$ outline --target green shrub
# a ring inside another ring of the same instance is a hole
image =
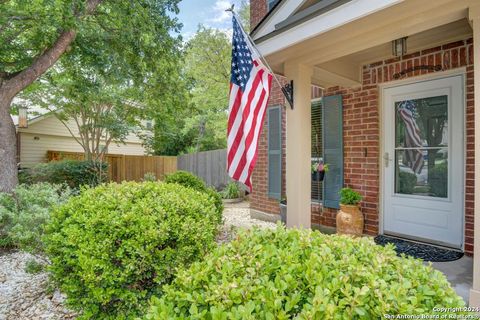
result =
[[[430,170],[428,178],[429,179],[430,191],[434,196],[441,197],[447,197],[448,187],[448,165],[447,161],[442,163],[438,164]]]
[[[144,174],[143,181],[147,181],[151,182],[153,181],[157,181],[157,179],[155,173],[151,172],[147,172]]]
[[[216,214],[218,224],[219,223],[221,223],[223,215],[224,206],[223,204],[221,195],[213,188],[206,188],[205,193],[210,197],[214,204],[216,209]]]
[[[30,183],[47,182],[57,184],[65,183],[73,189],[79,190],[81,186],[95,186],[106,181],[108,165],[104,163],[90,161],[76,160],[63,160],[59,161],[55,161],[39,164],[31,168],[24,170],[21,175],[22,181]]]
[[[203,180],[200,178],[188,172],[184,171],[177,171],[173,173],[166,176],[164,181],[167,183],[176,183],[181,185],[187,187],[191,188],[195,190],[202,191],[206,190],[207,188]]]
[[[229,182],[226,187],[222,190],[221,195],[223,199],[233,199],[240,198],[241,196],[241,191],[237,183],[233,182]]]
[[[80,196],[72,198],[63,206],[54,212],[45,237],[46,249],[52,264],[51,271],[54,279],[68,296],[68,302],[75,308],[83,311],[82,318],[127,319],[139,315],[144,309],[147,300],[153,294],[159,294],[162,285],[172,280],[178,267],[185,266],[205,255],[214,244],[218,226],[213,201],[205,194],[179,185],[154,182],[125,182],[121,184],[100,185],[96,188],[82,190]]]
[[[435,306],[459,307],[464,305],[463,299],[456,295],[443,274],[417,259],[397,257],[392,245],[385,247],[377,246],[370,238],[352,238],[345,236],[328,236],[315,231],[278,228],[274,230],[254,230],[241,232],[237,239],[216,249],[201,262],[194,263],[190,268],[180,271],[172,284],[164,287],[164,295],[159,298],[153,298],[146,319],[344,319],[380,319],[386,314],[430,314]]]
[[[417,178],[415,174],[414,173],[404,172],[403,171],[399,173],[399,189],[397,192],[404,194],[413,194],[415,187],[417,183]]]
[[[37,274],[43,271],[44,269],[44,265],[34,259],[31,259],[27,261],[25,267],[25,272],[31,274]]]
[[[53,185],[46,183],[40,183],[31,185],[19,185],[12,194],[0,193],[0,242],[1,246],[15,247],[30,251],[42,251],[42,243],[41,239],[44,225],[48,220],[53,209],[57,206],[65,202],[71,195],[71,190],[64,185]]]
[[[221,221],[224,207],[222,202],[222,198],[220,194],[213,188],[207,187],[202,179],[188,172],[184,171],[177,171],[177,172],[167,175],[165,179],[165,183],[173,183],[181,185],[201,192],[206,193],[211,197],[214,202],[216,208],[217,214],[217,221]]]
[[[362,200],[362,196],[357,192],[350,188],[342,188],[340,192],[340,203],[344,205],[358,205],[358,203]]]

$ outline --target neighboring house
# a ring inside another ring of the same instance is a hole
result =
[[[17,124],[17,158],[19,159],[20,167],[29,167],[37,163],[43,162],[47,162],[47,151],[83,152],[81,145],[77,143],[63,123],[58,120],[53,114],[45,114],[29,119],[27,128],[19,128]],[[109,145],[107,152],[111,154],[140,155],[145,155],[146,151],[143,145],[141,139],[133,133],[129,135],[124,143],[117,144],[113,142]],[[70,119],[67,123],[70,129],[74,134],[78,135],[78,130],[75,121]],[[18,121],[17,117],[13,118],[16,125]]]
[[[474,96],[474,89],[480,92],[480,64],[473,61],[480,61],[480,1],[476,0],[281,0],[277,1],[251,0],[252,38],[273,69],[284,83],[293,81],[294,109],[286,103],[278,86],[274,82],[263,132],[259,142],[258,162],[254,172],[251,205],[254,214],[278,219],[280,197],[288,198],[287,225],[334,230],[339,198],[338,192],[344,186],[351,187],[364,195],[361,205],[365,220],[365,234],[387,234],[462,250],[471,256],[476,249],[474,268],[474,287],[471,291],[470,305],[480,306],[480,234],[473,233],[480,228],[480,205],[474,206],[474,200],[480,201],[480,192],[473,182],[480,180],[480,95]],[[311,164],[322,158],[330,167],[323,184],[312,180]]]

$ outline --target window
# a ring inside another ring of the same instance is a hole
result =
[[[316,99],[312,101],[311,110],[311,156],[312,166],[318,163],[323,160],[322,117],[322,105],[320,99]],[[322,198],[323,182],[319,178],[319,174],[312,172],[311,187],[311,198],[313,202],[321,202]]]
[[[267,4],[269,12],[279,1],[280,0],[267,0]]]

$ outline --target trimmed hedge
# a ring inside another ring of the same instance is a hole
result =
[[[222,216],[224,208],[221,195],[213,188],[208,188],[202,179],[188,172],[180,170],[166,176],[165,181],[167,183],[173,183],[188,187],[193,189],[207,194],[211,197],[214,202],[216,208],[217,214],[217,218],[218,222],[222,222]]]
[[[164,287],[164,295],[159,298],[153,298],[146,319],[381,319],[384,315],[411,314],[433,314],[433,307],[461,307],[465,304],[450,286],[444,275],[430,266],[426,266],[418,259],[397,257],[393,246],[381,247],[368,238],[353,239],[345,236],[328,236],[318,232],[277,227],[276,230],[256,230],[241,232],[236,240],[219,248],[206,257],[204,261],[195,263],[189,268],[179,272],[175,281],[170,285]]]
[[[204,256],[214,245],[218,226],[214,204],[207,195],[179,185],[153,182],[125,182],[121,184],[110,184],[83,190],[79,196],[73,198],[53,213],[51,223],[47,225],[45,238],[46,250],[52,263],[50,270],[62,291],[66,293],[71,306],[83,312],[81,318],[86,319],[96,318],[107,319],[129,319],[141,314],[150,295],[161,293],[161,286],[173,279],[178,267],[186,266]]]
[[[181,185],[187,187],[191,188],[195,190],[202,191],[206,190],[207,188],[203,180],[200,178],[186,171],[182,171],[180,170],[166,176],[164,182],[169,183],[176,183]]]
[[[107,163],[78,160],[61,160],[38,164],[31,168],[25,169],[20,173],[19,178],[22,183],[33,183],[46,182],[54,184],[67,184],[70,188],[78,190],[83,186],[87,186],[94,187],[107,180],[107,171],[108,167]]]

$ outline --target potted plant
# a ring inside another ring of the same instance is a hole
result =
[[[282,223],[286,224],[287,214],[287,201],[286,197],[282,197],[282,198],[279,205],[280,205],[280,209],[281,221]]]
[[[222,197],[224,203],[234,203],[241,202],[243,199],[243,193],[237,183],[233,182],[229,182],[225,188],[220,193]]]
[[[343,188],[340,192],[340,209],[337,214],[336,221],[336,226],[337,234],[344,234],[357,236],[361,236],[363,233],[364,222],[364,218],[359,206],[360,201],[362,200],[362,196],[357,192],[350,188]]]
[[[324,179],[325,173],[329,171],[329,166],[328,164],[324,164],[323,161],[321,161],[311,165],[312,180],[317,181],[323,181]]]

